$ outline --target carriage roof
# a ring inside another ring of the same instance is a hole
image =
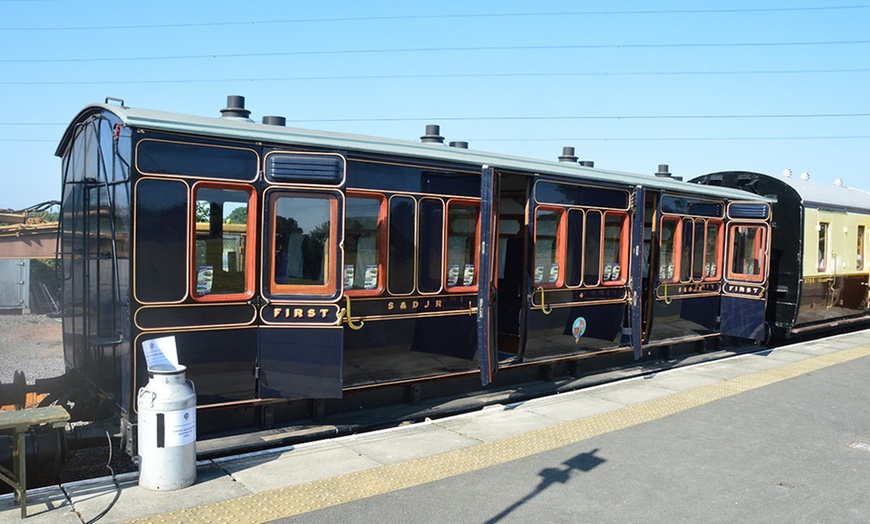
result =
[[[723,197],[730,200],[753,201],[772,201],[768,198],[743,191],[719,187],[715,189],[670,178],[581,166],[580,164],[527,158],[496,153],[453,147],[438,143],[434,144],[360,135],[289,127],[258,123],[247,119],[219,117],[206,117],[98,103],[89,105],[80,111],[67,128],[56,151],[56,156],[62,156],[72,140],[76,125],[97,114],[108,112],[115,115],[126,127],[226,139],[268,143],[277,145],[311,147],[407,157],[429,160],[488,166],[498,169],[549,175],[632,187],[640,185],[649,188],[702,197]]]

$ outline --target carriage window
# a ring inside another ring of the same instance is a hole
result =
[[[383,289],[382,249],[383,215],[384,200],[380,197],[347,196],[346,205],[346,222],[344,242],[345,253],[343,278],[345,289],[355,296],[377,294]]]
[[[730,228],[731,246],[730,251],[731,257],[729,269],[729,278],[733,278],[749,280],[763,280],[764,273],[765,255],[766,244],[763,226],[739,226],[735,225]]]
[[[273,228],[271,237],[273,249],[271,260],[272,272],[270,286],[270,292],[280,294],[307,294],[330,295],[335,293],[337,285],[333,277],[337,262],[337,241],[334,234],[334,226],[337,222],[337,198],[332,196],[309,194],[304,195],[282,194],[271,200],[270,224]]]
[[[601,255],[601,233],[602,217],[600,212],[594,211],[588,211],[586,218],[586,227],[584,245],[583,251],[584,255],[584,284],[587,286],[596,286],[600,283]]]
[[[582,281],[583,272],[582,264],[583,258],[581,249],[569,248],[566,253],[566,259],[568,286],[579,286]],[[584,215],[582,211],[578,210],[570,210],[568,214],[568,231],[567,246],[582,246],[584,222]]]
[[[478,228],[479,210],[478,205],[462,204],[449,204],[448,208],[447,221],[447,266],[446,285],[447,289],[469,287],[476,285],[477,271]]]
[[[444,205],[442,200],[433,198],[424,198],[420,200],[419,251],[419,266],[418,285],[421,292],[426,293],[438,293],[442,287],[443,249]]]
[[[253,204],[253,190],[247,187],[225,185],[199,184],[194,187],[195,238],[194,253],[194,297],[199,300],[237,299],[250,297],[253,293],[252,242],[252,227],[254,216],[250,209]]]
[[[705,273],[706,240],[705,236],[707,232],[705,225],[705,220],[699,219],[694,220],[694,231],[695,229],[694,241],[692,250],[693,254],[692,269],[692,281],[701,280],[706,276]]]
[[[680,262],[679,267],[680,281],[685,282],[689,282],[692,269],[692,251],[694,244],[694,222],[690,219],[683,219],[682,224],[682,240],[680,246]]]
[[[857,228],[857,232],[856,269],[863,270],[864,266],[864,259],[865,237],[865,226],[859,225]]]
[[[390,199],[389,210],[388,273],[388,287],[390,292],[394,294],[411,294],[414,289],[416,202],[413,197],[397,196]]]
[[[562,283],[559,242],[562,218],[564,210],[538,209],[536,213],[535,228],[535,264],[534,281],[535,285],[546,287],[557,287]]]
[[[604,235],[603,267],[602,279],[605,284],[610,283],[623,283],[626,279],[626,268],[624,267],[623,254],[626,251],[623,246],[625,240],[627,245],[628,236],[627,227],[628,223],[626,214],[605,213]]]
[[[824,272],[827,268],[827,237],[829,226],[829,224],[823,222],[818,225],[818,245],[817,268],[818,272]]]
[[[677,242],[677,235],[679,220],[671,218],[663,218],[661,223],[659,280],[663,282],[675,282],[678,275],[676,271],[677,262],[676,258]]]
[[[719,271],[721,266],[722,225],[720,222],[708,221],[706,228],[705,251],[703,274],[704,280],[718,280],[720,275]]]

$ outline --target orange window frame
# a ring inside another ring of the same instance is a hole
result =
[[[481,221],[480,212],[481,206],[479,201],[459,200],[448,200],[445,205],[443,231],[442,289],[450,293],[477,292],[480,263],[480,255],[478,247],[480,244],[480,231]],[[450,234],[449,231],[450,209],[453,206],[462,206],[473,207],[477,212],[477,218],[474,236],[474,273],[473,284],[469,286],[460,285],[452,286],[448,286],[448,274],[449,270],[448,263]]]
[[[730,248],[730,257],[727,274],[729,279],[741,280],[752,282],[760,282],[764,281],[768,254],[766,249],[767,235],[767,227],[756,224],[732,224],[729,229]],[[736,248],[735,231],[741,228],[752,228],[758,230],[759,234],[756,235],[752,247],[752,253],[759,253],[759,257],[757,263],[759,271],[757,275],[737,272],[732,270],[734,261]]]
[[[658,244],[659,252],[659,267],[657,268],[660,282],[667,283],[677,283],[680,279],[682,243],[682,218],[675,216],[665,216],[661,218],[659,230],[659,240]],[[673,222],[675,226],[671,242],[673,245],[671,255],[674,267],[672,276],[667,278],[667,269],[664,279],[661,275],[661,270],[667,266],[664,266],[665,261],[661,259],[661,255],[665,251],[661,248],[664,244],[661,235],[665,222]]]
[[[380,246],[377,263],[378,269],[378,280],[377,287],[371,290],[361,289],[345,289],[344,293],[350,297],[356,297],[377,296],[382,294],[386,288],[385,279],[386,272],[387,232],[386,222],[387,214],[387,200],[385,195],[359,192],[353,192],[349,191],[346,196],[345,207],[345,215],[347,215],[348,200],[352,198],[366,198],[379,201],[379,214],[377,222],[378,239]],[[343,271],[342,274],[342,285],[344,284],[343,279]]]
[[[537,264],[538,220],[540,212],[557,212],[558,218],[556,225],[556,240],[555,245],[556,251],[554,259],[559,268],[559,273],[556,282],[550,283],[545,271],[544,278],[540,283],[535,282],[534,273],[532,276],[534,285],[545,289],[558,288],[562,287],[565,281],[566,265],[566,241],[567,213],[564,208],[552,206],[539,206],[535,209],[534,222],[534,232],[535,256],[533,269],[536,273]]]
[[[196,302],[213,302],[247,300],[253,297],[255,288],[256,234],[256,227],[257,205],[256,192],[252,186],[244,184],[205,181],[201,181],[194,184],[191,189],[190,223],[191,231],[191,240],[189,250],[189,258],[191,267],[189,284],[190,288],[190,295]],[[196,200],[197,191],[203,188],[234,191],[243,191],[248,193],[247,206],[248,204],[244,246],[245,252],[244,258],[245,268],[244,283],[245,291],[240,293],[211,293],[204,295],[197,295],[196,290],[197,286],[198,274],[195,267],[197,235],[196,228]]]
[[[306,192],[292,191],[277,191],[270,194],[268,215],[269,223],[268,254],[270,263],[268,279],[270,295],[310,295],[324,297],[336,295],[340,282],[335,282],[338,260],[338,249],[337,232],[339,199],[335,193]],[[328,259],[324,265],[324,284],[314,285],[279,284],[275,280],[275,263],[276,257],[275,234],[277,204],[282,197],[315,199],[328,200],[330,207],[330,236],[327,254]]]
[[[724,247],[724,221],[717,219],[710,219],[706,221],[704,232],[705,237],[704,248],[704,271],[705,275],[701,280],[706,282],[713,281],[717,281],[721,279],[722,271],[722,266]],[[714,261],[716,265],[716,272],[708,277],[706,268],[708,263],[706,249],[709,238],[708,239],[709,227],[712,225],[719,225],[716,235]]]
[[[618,212],[608,211],[603,214],[601,225],[601,252],[599,257],[600,265],[599,270],[600,284],[604,286],[624,286],[628,279],[628,256],[630,249],[630,234],[628,233],[629,221],[629,215],[625,212]],[[604,250],[606,238],[605,234],[608,216],[618,216],[622,218],[621,230],[619,237],[619,254],[620,276],[618,280],[603,280],[605,274],[604,269],[606,263],[604,259]]]

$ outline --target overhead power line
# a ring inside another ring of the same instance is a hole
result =
[[[466,140],[478,143],[495,142],[560,142],[564,143],[577,142],[650,142],[673,141],[782,141],[795,140],[799,141],[814,140],[863,140],[870,139],[870,135],[818,135],[816,136],[757,136],[735,137],[699,137],[695,136],[683,137],[560,137],[538,138],[531,137],[513,138],[499,138],[471,137]],[[19,138],[0,138],[0,142],[29,142],[56,143],[57,140]]]
[[[849,113],[758,114],[706,115],[531,115],[453,116],[377,117],[308,119],[287,119],[287,123],[336,123],[340,122],[351,123],[377,122],[452,121],[494,121],[517,120],[522,121],[545,120],[675,120],[683,119],[690,120],[741,119],[789,119],[812,118],[861,118],[870,117],[870,112],[854,112]],[[0,122],[0,126],[67,126],[64,122],[53,123],[45,122]]]
[[[1,59],[0,63],[15,64],[69,63],[98,62],[150,61],[161,60],[187,60],[300,56],[350,55],[437,52],[500,51],[524,51],[594,49],[652,49],[675,48],[717,48],[740,47],[795,47],[869,45],[870,40],[841,40],[837,41],[748,42],[710,43],[612,44],[572,44],[538,45],[482,46],[394,48],[289,51],[250,53],[202,54],[123,57],[57,58],[35,59],[26,58],[18,59]]]
[[[489,19],[498,18],[592,16],[659,15],[694,14],[700,15],[713,14],[767,13],[859,10],[870,8],[869,4],[855,5],[763,8],[644,10],[571,11],[557,12],[488,13],[373,16],[304,18],[291,19],[234,21],[200,22],[165,24],[142,24],[95,26],[62,26],[0,27],[0,31],[84,31],[150,29],[245,26],[348,22],[370,22],[410,20],[439,20],[484,18]]]
[[[663,76],[782,75],[817,74],[849,74],[870,72],[870,68],[844,68],[837,69],[754,70],[706,71],[630,71],[596,72],[506,73],[469,73],[413,74],[347,75],[244,78],[166,79],[144,80],[140,79],[126,80],[113,79],[109,80],[92,80],[0,81],[0,85],[125,85],[217,83],[222,82],[271,82],[316,81],[381,80],[440,79],[457,78],[521,78],[586,77]]]

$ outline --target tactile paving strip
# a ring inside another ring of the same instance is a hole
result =
[[[870,344],[758,372],[600,414],[511,437],[433,456],[301,484],[189,509],[136,519],[132,523],[258,523],[301,514],[439,480],[542,453],[587,439],[652,421],[718,400],[799,376],[814,371],[870,355]]]

